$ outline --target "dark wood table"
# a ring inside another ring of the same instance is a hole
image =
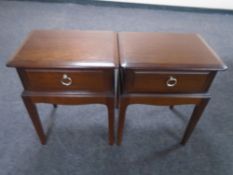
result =
[[[115,97],[114,84],[115,80],[114,77],[115,69],[118,65],[117,35],[113,32],[84,31],[72,30],[36,30],[31,33],[7,65],[16,68],[23,85],[24,89],[22,94],[22,98],[42,144],[46,144],[46,136],[41,125],[36,106],[35,103],[43,103],[60,104],[70,105],[98,103],[106,105],[108,110],[109,144],[114,144],[114,109]]]
[[[125,119],[125,113],[128,105],[135,104],[169,105],[169,106],[187,104],[194,104],[195,107],[183,137],[181,144],[185,144],[190,136],[205,108],[210,98],[208,90],[218,70],[225,70],[227,67],[216,54],[199,35],[193,34],[156,33],[147,33],[121,32],[119,36],[120,70],[120,93],[119,97],[120,107],[120,112],[118,130],[118,142],[119,146],[122,142],[122,138]]]

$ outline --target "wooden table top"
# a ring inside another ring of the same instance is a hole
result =
[[[216,54],[199,35],[195,34],[189,34],[167,33],[159,33],[127,32],[120,32],[119,35],[119,45],[121,62],[121,66],[127,68],[149,68],[163,70],[205,70],[223,70],[227,69],[227,67]]]
[[[36,68],[83,68],[94,67],[109,68],[116,67],[118,63],[117,36],[116,33],[107,31],[90,31],[68,30],[36,30],[31,32],[27,38],[19,49],[10,60],[7,65],[13,67]]]

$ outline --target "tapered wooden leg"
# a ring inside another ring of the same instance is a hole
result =
[[[118,110],[119,108],[119,104],[120,90],[120,86],[121,88],[120,83],[120,78],[119,69],[117,72],[116,85],[117,83],[116,88],[116,102],[115,106]]]
[[[127,105],[124,100],[120,100],[119,113],[118,127],[117,138],[118,136],[117,141],[117,145],[121,145],[122,142],[123,132],[125,120],[125,115],[127,107]]]
[[[109,144],[112,145],[114,144],[114,139],[115,141],[114,136],[114,111],[115,107],[114,109],[115,102],[114,104],[114,100],[113,98],[110,102],[110,99],[107,105],[108,111],[108,130]]]
[[[208,103],[209,99],[203,99],[200,104],[196,105],[194,109],[191,117],[187,127],[184,134],[183,138],[181,142],[182,145],[185,145],[187,142],[193,131],[201,116],[205,108]]]
[[[39,117],[35,104],[31,101],[30,97],[25,97],[23,96],[22,98],[29,115],[35,128],[40,140],[41,144],[46,144],[46,135],[44,133]]]
[[[119,108],[119,87],[117,87],[116,94],[116,101],[115,106],[118,110]]]
[[[53,107],[56,108],[57,108],[57,104],[53,104]]]

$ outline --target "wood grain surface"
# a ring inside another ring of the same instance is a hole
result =
[[[119,46],[121,62],[121,66],[127,68],[133,67],[134,68],[146,68],[148,69],[153,68],[159,70],[221,70],[225,70],[227,67],[221,60],[218,56],[208,45],[201,36],[196,34],[176,33],[157,33],[153,32],[149,33],[137,32],[120,32],[119,35]]]
[[[91,31],[69,30],[36,30],[32,31],[19,49],[10,60],[7,65],[12,67],[29,68],[80,68],[93,67],[91,68],[100,67],[109,68],[115,67],[118,63],[117,36],[114,32],[106,31]]]

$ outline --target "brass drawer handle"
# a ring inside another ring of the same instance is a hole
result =
[[[169,87],[175,87],[177,83],[177,79],[171,76],[170,76],[168,80],[166,82],[166,86]]]
[[[62,85],[66,86],[70,86],[72,84],[72,80],[67,74],[63,74],[62,79],[60,81]]]

